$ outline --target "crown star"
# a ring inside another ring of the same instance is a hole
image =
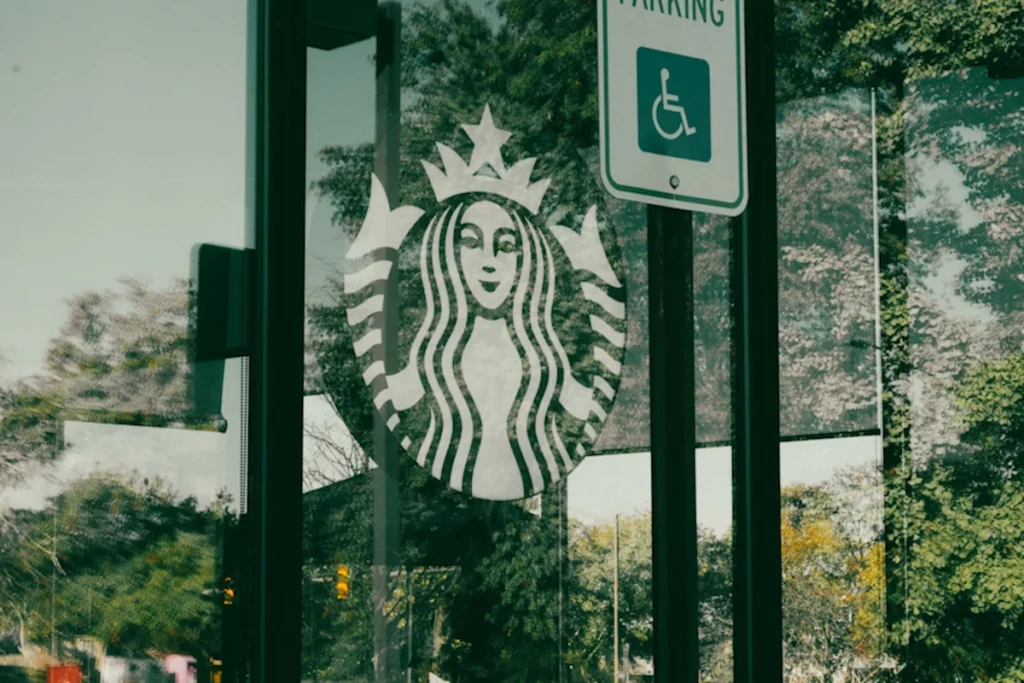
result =
[[[469,165],[469,172],[475,174],[484,164],[488,164],[501,175],[505,169],[501,149],[510,138],[512,133],[496,128],[488,103],[484,109],[480,123],[476,125],[468,124],[461,125],[474,144],[474,148]]]
[[[495,126],[489,106],[486,104],[479,124],[461,124],[474,145],[469,165],[452,149],[438,142],[437,146],[445,171],[426,161],[422,163],[439,202],[456,195],[477,192],[496,194],[517,202],[534,213],[538,211],[550,183],[550,178],[531,184],[531,176],[536,160],[532,158],[522,160],[506,170],[501,150],[512,134]],[[489,165],[498,176],[476,174],[484,165]]]

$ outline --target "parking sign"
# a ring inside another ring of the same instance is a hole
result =
[[[744,210],[747,198],[747,179],[742,0],[597,0],[599,21],[600,137],[602,178],[608,191],[616,197],[652,204],[736,216]]]

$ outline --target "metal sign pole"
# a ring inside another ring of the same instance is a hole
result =
[[[651,461],[653,528],[654,659],[656,681],[668,683],[697,683],[699,673],[698,630],[696,484],[695,459],[695,385],[693,287],[693,218],[691,212],[652,206],[648,208],[651,416]]]

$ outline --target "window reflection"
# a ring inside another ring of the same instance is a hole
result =
[[[0,78],[0,157],[0,469],[0,681],[208,681],[222,671],[227,647],[222,635],[229,618],[224,579],[232,571],[240,497],[241,367],[230,362],[211,393],[225,398],[210,415],[196,411],[194,366],[189,362],[189,253],[196,242],[240,243],[243,234],[245,75],[245,7],[234,2],[211,8],[192,2],[164,5],[123,3],[100,10],[66,2],[4,6]]]
[[[882,2],[830,16],[786,2],[777,11],[778,93],[783,103],[874,87],[878,105],[874,141],[877,157],[875,209],[879,224],[880,342],[849,340],[864,353],[882,353],[882,468],[863,472],[884,494],[884,503],[866,491],[853,496],[881,513],[884,529],[861,546],[863,571],[854,584],[848,583],[850,536],[836,531],[858,515],[833,499],[837,491],[858,492],[838,469],[817,484],[784,489],[783,538],[786,604],[786,667],[793,681],[829,675],[891,677],[912,681],[1010,680],[1021,675],[1019,600],[1024,550],[1020,541],[1018,396],[1021,307],[1020,259],[1022,70],[1016,4],[997,2],[980,9],[937,3],[918,6],[912,14]],[[876,590],[860,593],[850,586],[879,584],[884,587],[884,619],[829,624],[815,617],[812,602],[791,602],[805,590],[850,609]],[[857,214],[838,215],[826,192],[816,192],[794,208],[830,215],[834,225],[851,226]],[[831,152],[827,169],[811,182],[835,186],[850,169],[848,156]],[[849,120],[817,144],[823,151],[864,126]],[[816,160],[813,154],[780,159],[780,171]],[[838,375],[830,368],[820,379],[825,385]],[[875,638],[881,628],[881,648],[866,648]],[[812,554],[811,540],[829,552]],[[843,410],[857,411],[857,401],[848,401]],[[880,568],[874,553],[884,550]]]
[[[1022,670],[1020,655],[1009,643],[1021,638],[1020,568],[1024,565],[1020,469],[1022,375],[1019,370],[1024,286],[1019,276],[1024,194],[1019,180],[1024,160],[1019,137],[1023,78],[994,78],[999,69],[971,68],[908,82],[906,96],[907,228],[908,368],[904,393],[909,401],[909,444],[900,480],[905,487],[892,497],[900,502],[905,525],[899,536],[898,555],[907,568],[893,595],[900,601],[895,635],[915,676],[930,677],[941,671],[969,677],[1011,678]]]

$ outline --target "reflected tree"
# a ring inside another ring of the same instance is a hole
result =
[[[215,585],[224,530],[235,523],[229,500],[223,495],[204,509],[193,499],[180,497],[161,483],[114,472],[71,481],[39,510],[3,509],[0,515],[0,633],[9,637],[23,655],[49,653],[52,635],[61,654],[74,658],[76,639],[93,638],[109,655],[142,656],[176,653],[194,655],[202,668],[219,647],[219,587]],[[188,292],[184,280],[163,289],[150,288],[140,281],[124,280],[118,289],[81,295],[69,302],[67,322],[46,352],[43,373],[0,388],[0,490],[18,486],[32,476],[51,477],[54,465],[73,446],[64,440],[64,422],[71,420],[166,427],[186,424],[199,429],[218,428],[189,415]],[[110,453],[110,462],[118,462],[120,454]]]

